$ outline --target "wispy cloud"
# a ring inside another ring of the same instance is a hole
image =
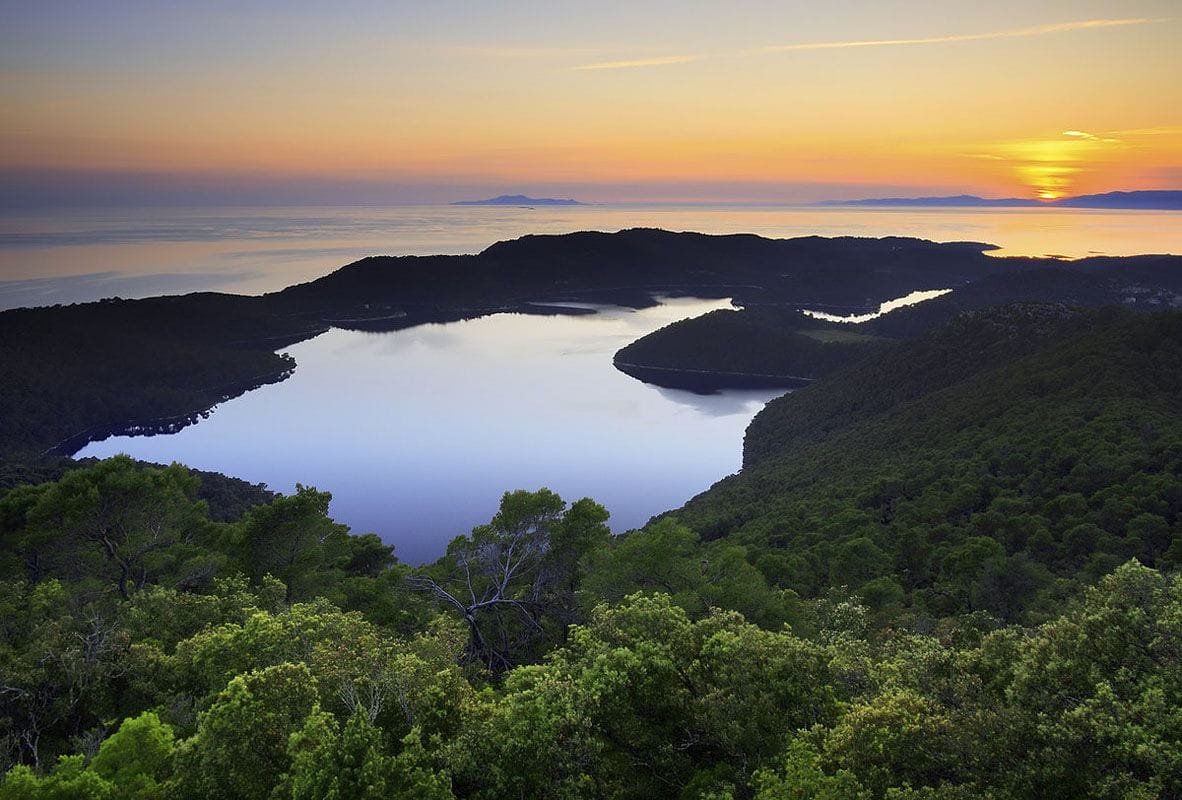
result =
[[[781,44],[748,49],[734,53],[681,55],[590,63],[567,68],[576,71],[628,69],[681,64],[716,58],[742,56],[767,55],[787,52],[957,43],[1001,39],[1035,37],[1076,31],[1142,25],[1163,20],[1139,17],[1135,18],[1096,19],[1055,23],[998,31],[910,38],[856,40]]]
[[[440,49],[452,54],[492,58],[513,59],[547,58],[579,56],[586,57],[599,52],[594,48],[548,47],[543,46],[499,47],[468,45],[446,45]]]
[[[693,55],[681,55],[631,60],[611,61],[588,64],[571,67],[572,70],[606,70],[623,69],[658,66],[678,64],[702,60],[705,56]]]
[[[1074,130],[1062,131],[1062,135],[1082,140],[1106,143],[1118,143],[1119,139],[1105,137],[1082,131]]]
[[[1048,35],[1073,31],[1147,24],[1156,20],[1148,18],[1127,18],[1123,19],[1097,19],[1048,24],[1000,31],[926,37],[867,40],[856,40],[789,44],[768,46],[745,51],[751,54],[765,54],[796,51],[917,45],[955,43],[1010,38],[1021,38]]]
[[[1158,127],[1130,129],[1119,130],[1111,132],[1114,135],[1133,137],[1170,136],[1182,135],[1182,126],[1160,126]]]

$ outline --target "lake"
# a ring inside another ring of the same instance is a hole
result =
[[[376,532],[411,564],[436,558],[452,537],[490,519],[504,490],[549,488],[570,502],[588,495],[608,507],[615,532],[643,525],[652,515],[678,506],[740,466],[743,431],[750,420],[776,390],[731,391],[707,396],[649,386],[624,375],[610,364],[616,349],[674,320],[729,306],[726,300],[667,299],[659,306],[638,311],[608,306],[591,315],[546,317],[508,314],[379,334],[333,330],[287,349],[299,363],[294,375],[283,383],[266,386],[219,406],[210,417],[173,435],[114,437],[88,446],[77,455],[103,457],[123,452],[147,461],[180,463],[225,473],[290,493],[297,482],[333,492],[332,515],[358,532]]]

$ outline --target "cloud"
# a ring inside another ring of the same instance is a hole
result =
[[[604,62],[575,66],[569,69],[574,70],[607,70],[635,68],[679,64],[702,60],[704,56],[690,55],[683,55],[631,60]]]
[[[1091,141],[1105,143],[1117,143],[1121,140],[1104,137],[1082,131],[1074,130],[1062,131],[1062,135],[1087,141]]]
[[[729,54],[703,55],[683,55],[592,63],[567,68],[578,71],[625,69],[681,64],[722,57],[767,55],[786,52],[957,43],[1001,39],[1034,37],[1083,30],[1142,25],[1163,20],[1149,18],[1118,18],[1081,20],[1040,25],[1000,31],[912,38],[835,41],[773,45],[749,49]]]
[[[1081,30],[1146,24],[1157,20],[1147,18],[1128,18],[1124,19],[1097,19],[1049,24],[999,31],[930,37],[870,40],[858,40],[776,45],[745,51],[752,54],[766,54],[796,51],[874,47],[954,43],[1009,38],[1021,38],[1046,35]]]
[[[1118,135],[1132,137],[1167,136],[1182,135],[1182,126],[1159,126],[1159,127],[1128,129],[1113,131],[1112,135]]]
[[[594,48],[550,47],[538,46],[506,47],[472,46],[466,45],[448,45],[441,48],[445,52],[453,54],[502,59],[534,59],[579,56],[586,57],[598,51]]]
[[[1111,138],[1110,132],[1098,134],[1081,130],[1069,129],[1061,131],[1060,136],[1003,142],[988,146],[988,151],[976,153],[972,157],[996,160],[1043,199],[1053,199],[1063,196],[1073,189],[1081,176],[1109,163],[1127,149],[1126,140]]]

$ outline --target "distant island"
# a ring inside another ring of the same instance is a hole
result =
[[[876,198],[824,202],[820,205],[833,206],[938,207],[1051,207],[1142,210],[1182,210],[1182,190],[1151,190],[1126,192],[1120,191],[1048,200],[1013,198],[987,198],[971,195],[907,198]]]
[[[573,199],[535,198],[523,195],[503,195],[489,199],[453,201],[451,205],[477,206],[494,205],[492,206],[513,205],[579,206],[585,204]]]

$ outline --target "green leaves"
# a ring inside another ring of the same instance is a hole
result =
[[[243,800],[266,800],[291,763],[287,748],[289,736],[302,728],[317,699],[316,682],[305,665],[284,663],[235,677],[207,711],[201,715],[196,736],[185,743],[178,757],[178,787],[186,797],[239,798]]]
[[[435,596],[449,612],[458,613],[469,628],[468,657],[498,674],[538,655],[530,650],[543,641],[561,639],[565,625],[571,621],[582,573],[582,560],[608,541],[607,511],[589,499],[579,500],[568,509],[560,496],[544,488],[535,492],[519,491],[504,493],[499,510],[488,524],[475,527],[470,536],[458,536],[449,545],[445,558],[408,579],[411,585]]]
[[[292,771],[286,782],[290,787],[290,800],[453,800],[449,778],[433,769],[421,744],[419,729],[414,729],[400,742],[401,750],[396,756],[390,753],[379,728],[375,728],[363,712],[353,713],[339,732],[336,722],[330,715],[315,710],[307,719],[302,730],[292,735],[289,746],[292,762]],[[285,785],[284,797],[289,796]]]
[[[294,495],[276,498],[271,504],[253,507],[241,522],[237,534],[242,561],[252,581],[261,582],[266,575],[272,575],[285,585],[287,603],[311,599],[329,589],[337,576],[333,572],[339,562],[346,561],[354,555],[346,527],[332,521],[327,515],[331,494],[300,485]]]
[[[101,744],[88,768],[112,784],[118,797],[139,800],[162,800],[168,796],[166,784],[173,771],[172,757],[176,746],[172,727],[162,723],[156,713],[146,712],[139,716],[124,720],[117,731]]]

